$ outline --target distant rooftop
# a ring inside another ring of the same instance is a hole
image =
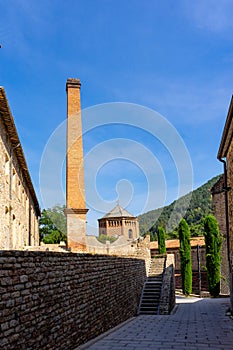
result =
[[[110,211],[110,212],[106,214],[103,218],[109,218],[126,217],[132,217],[130,218],[134,217],[133,215],[128,212],[128,211],[123,208],[118,204]]]
[[[201,246],[205,246],[205,242],[204,237],[200,236],[202,237],[191,237],[190,239],[190,243],[191,247],[196,247],[197,245]],[[166,240],[166,248],[169,249],[177,249],[180,247],[180,243],[179,239],[173,239],[169,240]],[[158,241],[152,241],[154,242],[150,242],[150,249],[158,249]]]

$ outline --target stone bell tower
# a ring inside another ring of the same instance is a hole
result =
[[[66,207],[65,212],[67,220],[67,247],[75,252],[80,251],[86,251],[86,214],[87,212],[85,198],[84,173],[83,147],[82,138],[82,125],[81,114],[80,91],[81,84],[79,79],[69,78],[66,83],[67,101],[67,143],[66,166]]]

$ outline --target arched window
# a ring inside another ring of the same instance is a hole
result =
[[[128,231],[128,235],[129,239],[132,239],[133,237],[133,233],[132,229],[129,229]]]

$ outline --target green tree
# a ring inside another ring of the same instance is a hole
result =
[[[221,257],[220,253],[222,241],[222,237],[220,235],[218,225],[216,218],[212,215],[207,215],[204,219],[204,232],[206,251],[206,261],[207,275],[210,295],[214,297],[218,296],[220,292],[220,269]]]
[[[39,225],[40,241],[41,241],[47,244],[57,244],[61,242],[59,241],[63,241],[66,242],[67,238],[66,237],[66,218],[64,212],[64,210],[65,206],[61,206],[58,205],[54,206],[54,207],[42,210],[41,217],[39,221]]]
[[[102,234],[98,237],[97,236],[97,240],[102,243],[105,244],[107,240],[108,241],[111,243],[112,243],[117,240],[118,237],[109,236]]]
[[[159,254],[166,254],[166,250],[165,237],[165,231],[163,227],[159,226],[158,229],[158,246]]]
[[[149,232],[150,236],[150,241],[152,242],[157,240],[157,234],[154,232]]]
[[[182,286],[183,294],[188,295],[192,292],[192,266],[191,255],[190,234],[190,230],[188,225],[185,219],[181,219],[178,229],[180,244],[180,262],[181,268]]]
[[[168,239],[174,238],[178,238],[177,231],[178,225],[180,221],[184,214],[184,209],[187,208],[184,218],[187,222],[189,226],[191,236],[199,236],[203,235],[204,228],[203,225],[203,219],[206,215],[213,214],[212,199],[210,190],[215,183],[219,180],[220,176],[218,176],[213,178],[203,185],[190,193],[186,195],[171,203],[170,205],[150,211],[139,216],[140,230],[141,234],[147,232],[148,230],[152,233],[157,233],[159,225],[166,228],[166,234]]]

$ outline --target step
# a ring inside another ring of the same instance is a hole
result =
[[[143,307],[140,309],[140,313],[145,312],[157,312],[158,308],[159,307],[153,307],[155,308],[149,307]]]
[[[153,307],[153,305],[157,306],[159,303],[159,299],[155,300],[148,299],[148,300],[143,299],[141,303],[141,306],[146,305],[152,305]]]
[[[161,288],[160,287],[158,288],[144,288],[144,292],[151,293],[156,293],[160,292]]]
[[[148,277],[154,277],[158,279],[162,279],[161,280],[163,279],[163,275],[159,274],[157,274],[151,273],[153,274],[148,274]]]
[[[157,294],[149,294],[143,295],[142,300],[151,300],[152,299],[156,301],[157,299],[158,301],[160,297],[160,293],[155,293]]]
[[[153,293],[160,292],[161,288],[162,287],[156,287],[158,288],[153,287],[155,288],[144,288],[144,292]]]
[[[153,302],[157,302],[159,300],[159,296],[158,298],[154,298],[154,297],[149,296],[145,298],[144,296],[142,299],[142,301],[151,302],[149,301]]]
[[[162,289],[161,288],[161,284],[159,284],[155,286],[148,286],[148,285],[144,287],[144,291],[147,290],[147,291],[151,291],[156,290],[154,291]]]
[[[153,277],[149,277],[147,280],[147,282],[151,282],[155,283],[162,284],[162,279],[158,279],[158,278],[151,276]]]
[[[140,302],[140,307],[138,311],[138,314],[154,315],[158,314],[159,304],[161,292],[161,287],[163,282],[164,264],[165,260],[164,258],[161,258],[157,259],[151,259],[151,261],[148,275],[147,280],[144,285],[143,292]]]
[[[147,294],[155,295],[160,294],[161,289],[160,288],[158,289],[144,289],[144,293]]]
[[[143,299],[144,295],[148,300],[149,296],[151,298],[157,298],[155,297],[160,296],[160,291],[146,291],[145,295],[144,293],[142,297]]]
[[[157,315],[158,311],[157,309],[156,312],[152,311],[151,313],[151,311],[147,311],[139,312],[139,315]]]

